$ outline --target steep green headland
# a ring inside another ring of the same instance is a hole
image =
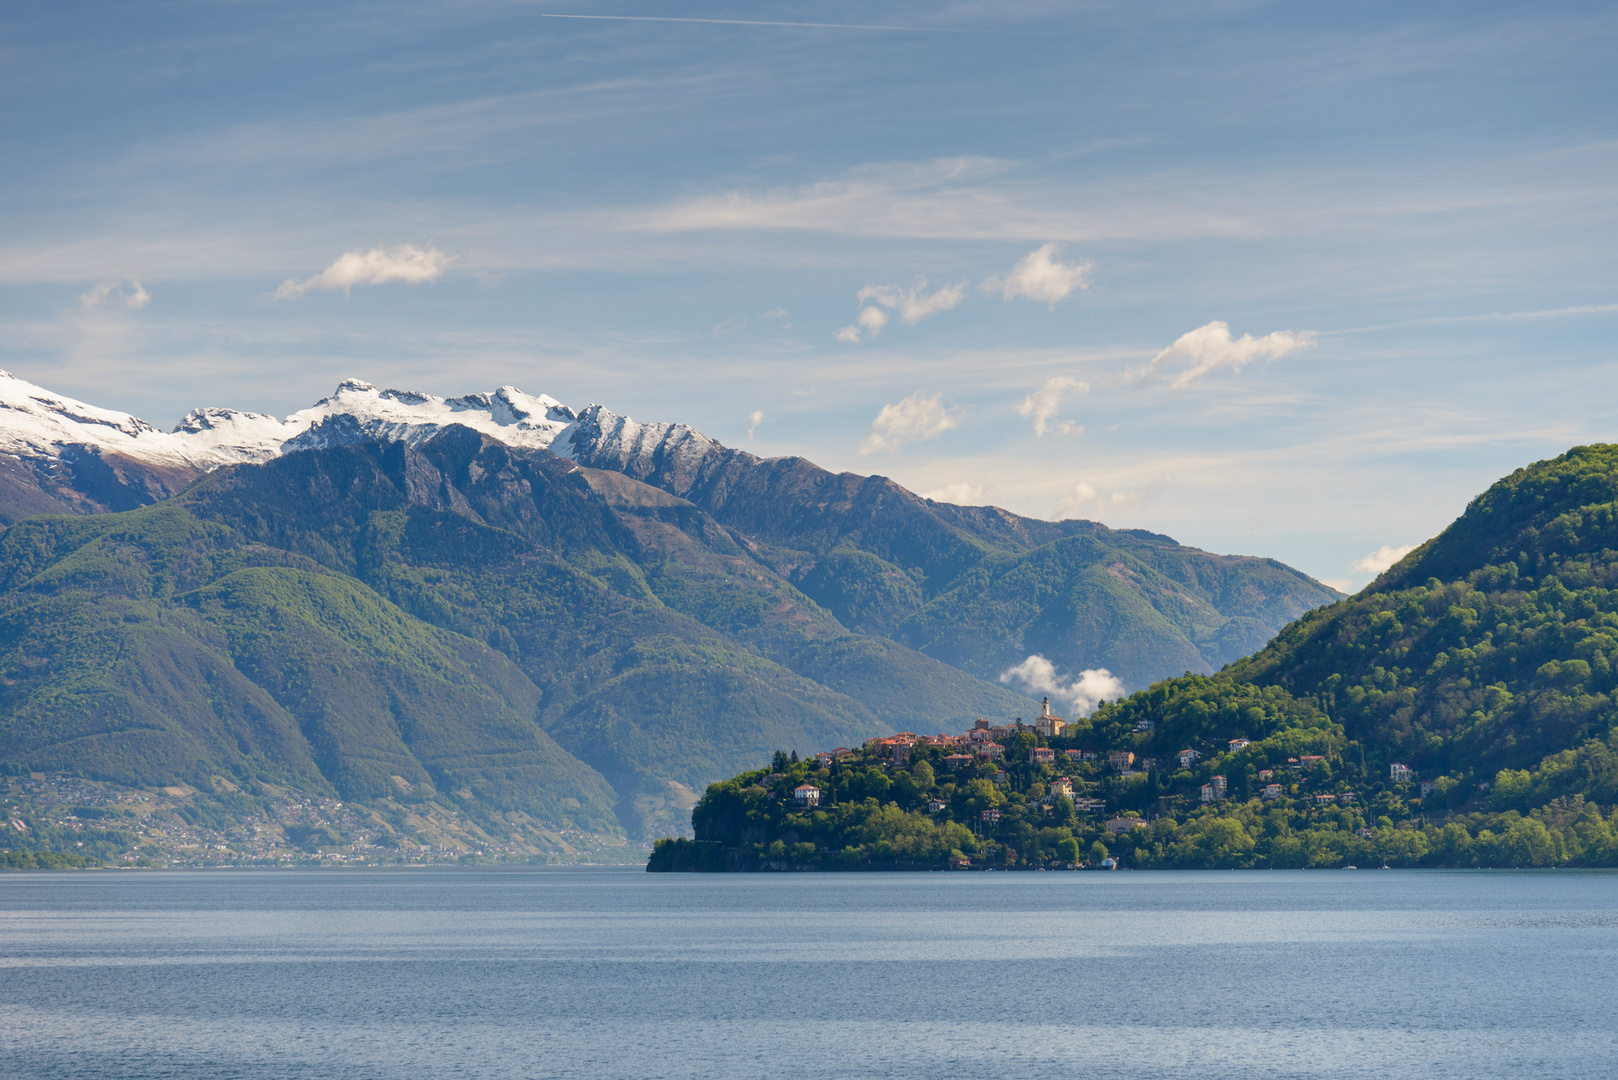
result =
[[[1455,523],[1356,596],[1304,615],[1258,652],[1211,676],[1173,678],[1109,705],[1048,744],[1101,754],[1101,761],[1058,768],[1030,765],[1008,746],[1005,782],[995,785],[986,765],[948,776],[934,769],[930,787],[864,760],[835,766],[817,780],[834,793],[876,768],[890,784],[916,786],[916,795],[873,795],[867,779],[817,813],[795,812],[775,788],[784,782],[749,773],[711,789],[694,814],[699,845],[664,845],[655,866],[882,865],[905,860],[940,866],[950,850],[1035,863],[1066,860],[1052,854],[1070,836],[1082,855],[1099,841],[1135,866],[1325,866],[1372,861],[1403,865],[1612,865],[1618,861],[1618,706],[1618,447],[1592,445],[1518,471],[1481,495]],[[1087,796],[1106,800],[1105,812],[1071,817],[1063,805],[1030,808],[1028,795],[1060,773],[1074,777]],[[1126,751],[1156,765],[1127,775],[1101,763],[1109,751]],[[980,816],[988,779],[1007,808],[987,831]],[[1103,816],[1139,814],[1139,823],[1107,838]],[[1217,775],[1226,786],[1205,804],[1201,789]],[[928,795],[949,804],[935,814],[924,813]],[[1201,757],[1182,769],[1178,752],[1190,749]],[[947,829],[970,825],[971,841]],[[929,837],[905,848],[901,836]]]

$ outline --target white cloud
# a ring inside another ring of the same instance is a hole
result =
[[[865,286],[857,296],[860,303],[870,299],[891,310],[897,311],[901,322],[913,326],[924,318],[953,308],[959,304],[964,295],[964,284],[945,285],[929,295],[926,291],[926,283],[924,279],[914,287],[904,290],[891,286]]]
[[[1376,551],[1365,556],[1351,564],[1350,569],[1356,572],[1378,575],[1390,568],[1415,549],[1416,545],[1406,545],[1398,547],[1383,545]]]
[[[1058,503],[1055,514],[1056,520],[1064,520],[1074,515],[1087,504],[1098,500],[1098,494],[1096,490],[1091,484],[1082,481],[1075,484],[1071,492]]]
[[[943,406],[940,393],[929,397],[918,391],[908,396],[896,404],[885,404],[872,424],[859,449],[859,454],[866,455],[879,450],[893,450],[908,442],[929,440],[957,426],[958,417]]]
[[[974,505],[981,502],[985,489],[980,485],[973,485],[966,482],[955,482],[935,490],[921,493],[922,498],[960,505]]]
[[[756,430],[765,417],[765,415],[762,411],[756,410],[749,414],[749,426],[747,430],[747,435],[748,439],[752,439]]]
[[[442,276],[452,258],[434,247],[421,248],[410,244],[403,244],[391,249],[375,248],[365,252],[346,252],[320,274],[300,282],[289,278],[274,293],[276,300],[300,297],[312,289],[341,289],[347,294],[355,285],[400,282],[413,285],[431,282]]]
[[[1088,383],[1065,376],[1057,376],[1049,379],[1037,390],[1031,393],[1016,407],[1018,414],[1032,419],[1036,437],[1042,437],[1064,401],[1071,397],[1086,393],[1091,389]],[[1069,422],[1063,422],[1057,429],[1064,434],[1082,433],[1082,426]]]
[[[122,280],[105,280],[100,282],[91,290],[81,295],[79,301],[81,310],[92,310],[106,305],[111,302],[120,301],[124,307],[130,310],[138,310],[147,306],[151,298],[139,280],[130,279],[126,285]]]
[[[841,343],[849,344],[878,336],[890,320],[887,313],[875,306],[866,306],[861,311],[856,321],[856,325],[847,326],[837,331],[833,338]]]
[[[1319,579],[1321,583],[1341,593],[1348,594],[1352,594],[1355,590],[1351,579]]]
[[[877,337],[891,320],[890,311],[895,312],[904,325],[914,325],[924,318],[955,307],[964,296],[964,284],[947,285],[929,294],[926,290],[926,283],[923,279],[914,288],[902,289],[892,286],[866,285],[857,295],[858,302],[875,301],[862,309],[855,325],[840,328],[833,337],[840,343],[850,344]]]
[[[1051,307],[1077,289],[1087,289],[1094,264],[1089,261],[1068,265],[1055,260],[1058,244],[1047,243],[1027,255],[1014,266],[1010,276],[1004,279],[993,277],[985,280],[981,287],[990,291],[999,290],[1007,301],[1023,296]]]
[[[1064,684],[1057,675],[1054,664],[1039,654],[1032,654],[1021,663],[1008,669],[998,677],[1003,684],[1016,684],[1028,693],[1045,695],[1064,703],[1080,716],[1087,716],[1104,700],[1115,700],[1124,695],[1124,685],[1105,668],[1083,670],[1073,682]]]
[[[1175,390],[1183,389],[1202,376],[1220,369],[1236,371],[1256,359],[1275,359],[1295,350],[1314,345],[1314,335],[1310,332],[1277,331],[1258,338],[1245,334],[1239,339],[1232,339],[1228,322],[1215,320],[1184,334],[1171,345],[1159,353],[1138,373],[1144,381],[1167,367],[1180,367],[1171,384]]]

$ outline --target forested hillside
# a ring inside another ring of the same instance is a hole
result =
[[[1053,739],[1023,733],[1001,766],[982,761],[947,777],[930,766],[924,776],[868,759],[831,766],[810,780],[850,795],[813,814],[796,813],[775,777],[754,772],[710,789],[694,815],[699,845],[665,845],[655,864],[665,868],[744,868],[799,865],[941,864],[951,853],[995,857],[1004,865],[1077,861],[1056,853],[1072,837],[1082,858],[1099,843],[1139,866],[1326,866],[1370,860],[1398,865],[1613,865],[1618,862],[1618,675],[1618,446],[1581,447],[1514,473],[1483,493],[1454,524],[1351,599],[1306,614],[1258,652],[1213,675],[1169,679],[1112,704]],[[1101,799],[1106,809],[1079,815],[1060,801],[1031,805],[1058,773],[1075,779],[1077,796]],[[1093,761],[1034,766],[1018,754],[1044,745],[1098,755]],[[1007,808],[989,830],[978,817],[986,801]],[[876,770],[891,787],[878,794],[875,779],[847,780]],[[1130,763],[1101,765],[1110,752],[1130,755]],[[1101,820],[1108,814],[1130,819],[1109,831]]]

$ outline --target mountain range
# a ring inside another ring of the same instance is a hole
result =
[[[148,785],[181,782],[216,791],[266,785],[375,804],[435,801],[556,853],[570,832],[645,838],[682,829],[695,791],[779,748],[810,751],[901,729],[956,729],[978,716],[1032,716],[1041,687],[1002,681],[1005,672],[1037,653],[1067,674],[1105,667],[1130,690],[1182,672],[1210,672],[1264,644],[1278,628],[1338,594],[1271,559],[1208,554],[1159,535],[1075,520],[1054,522],[922,499],[885,477],[830,473],[801,458],[760,459],[677,424],[641,424],[594,404],[580,411],[509,388],[450,399],[345,381],[331,397],[285,419],[223,409],[194,410],[172,432],[0,375],[0,764]]]

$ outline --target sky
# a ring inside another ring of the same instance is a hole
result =
[[[761,456],[801,454],[828,468],[883,475],[932,498],[1153,530],[1206,550],[1274,557],[1347,591],[1362,586],[1402,550],[1437,533],[1497,477],[1581,443],[1618,439],[1618,11],[1608,4],[954,3],[146,3],[9,4],[0,25],[0,367],[55,390],[170,427],[191,407],[226,406],[286,415],[350,379],[446,395],[510,386],[651,421],[679,421]]]

